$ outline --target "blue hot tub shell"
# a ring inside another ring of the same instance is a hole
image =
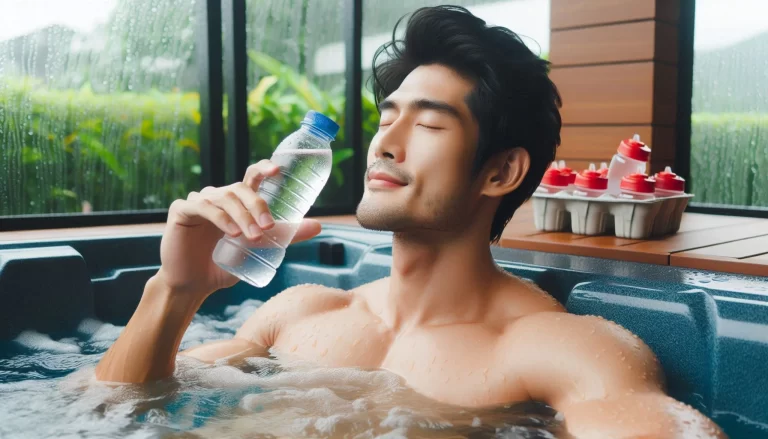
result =
[[[493,248],[498,264],[517,276],[531,280],[562,302],[574,314],[602,316],[618,323],[641,337],[656,353],[667,375],[669,394],[711,416],[733,438],[768,438],[768,277],[741,277],[661,266],[516,250]],[[91,317],[115,324],[125,324],[139,301],[145,282],[158,269],[160,235],[146,235],[37,242],[12,242],[0,244],[0,340],[10,340],[26,328],[62,336],[73,330],[83,318]],[[392,235],[343,226],[326,226],[322,234],[315,239],[290,247],[285,261],[271,285],[259,290],[242,283],[211,296],[200,312],[221,312],[225,306],[251,298],[266,300],[291,285],[310,282],[346,289],[389,275]]]

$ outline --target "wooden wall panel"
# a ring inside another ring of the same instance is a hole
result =
[[[653,120],[654,62],[625,64],[553,68],[550,76],[559,89],[563,98],[562,118],[564,124],[652,124]]]
[[[625,21],[644,19],[653,19],[655,15],[655,6],[656,0],[551,0],[551,21],[550,26],[552,30]]]
[[[557,66],[578,65],[635,61],[650,61],[654,59],[655,46],[656,22],[648,20],[643,22],[574,29],[555,32],[551,35],[551,44],[550,61]]]
[[[651,125],[637,126],[571,126],[563,126],[561,133],[562,141],[557,153],[558,158],[567,159],[584,159],[608,161],[615,153],[621,140],[633,136],[636,132],[645,141],[651,142],[652,136],[652,129]]]
[[[609,161],[615,152],[621,140],[631,137],[635,134],[639,134],[642,141],[646,142],[652,148],[652,161],[674,162],[675,128],[671,126],[632,125],[612,126],[590,126],[569,125],[563,127],[561,133],[562,141],[557,153],[557,158],[567,160],[580,160]]]

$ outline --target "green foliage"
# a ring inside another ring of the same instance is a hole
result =
[[[757,206],[768,207],[768,114],[752,113],[695,113],[692,117],[691,162],[691,181],[689,185],[690,191],[696,195],[695,201],[699,202],[745,206]]]
[[[198,93],[163,92],[96,94],[87,86],[77,90],[48,89],[32,79],[25,78],[17,80],[7,79],[0,83],[0,132],[0,156],[3,172],[8,174],[9,185],[0,185],[0,216],[15,215],[82,212],[85,201],[96,211],[134,210],[167,207],[171,201],[199,188],[199,158],[198,127],[201,119]],[[248,95],[248,114],[250,126],[251,156],[254,161],[269,157],[282,139],[297,128],[308,110],[321,111],[343,126],[333,146],[334,167],[332,177],[318,200],[317,205],[349,203],[349,184],[362,184],[344,177],[351,175],[353,150],[344,137],[344,87],[326,92],[275,59],[260,53],[250,52],[251,59],[266,74]],[[366,146],[378,128],[378,115],[371,95],[364,92],[364,138]]]

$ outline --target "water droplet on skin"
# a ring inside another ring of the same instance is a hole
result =
[[[290,350],[290,352],[295,352],[297,350],[298,346],[299,345],[293,345]]]
[[[316,338],[313,340],[312,347],[315,348],[317,347],[317,340]]]
[[[352,343],[352,347],[354,347],[358,345],[360,341],[360,339],[357,339]]]
[[[596,330],[597,329],[593,328],[590,330],[590,334],[594,334]]]
[[[321,354],[320,352],[321,357],[323,357],[327,354],[328,350],[329,349],[325,348],[321,351]]]
[[[415,361],[412,361],[411,364],[409,371],[411,371],[412,372],[414,368],[415,364]]]

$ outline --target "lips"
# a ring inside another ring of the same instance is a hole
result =
[[[377,171],[371,171],[368,175],[369,181],[373,180],[377,180],[390,183],[396,185],[405,187],[406,183],[391,175],[383,172]]]

